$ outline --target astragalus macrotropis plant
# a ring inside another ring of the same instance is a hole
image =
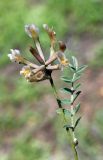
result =
[[[77,151],[78,141],[75,134],[75,130],[81,118],[82,117],[78,117],[76,120],[75,115],[78,111],[80,107],[80,103],[76,104],[74,103],[78,96],[80,95],[81,91],[79,90],[80,84],[78,81],[79,80],[82,73],[86,67],[85,65],[81,66],[78,66],[78,62],[76,58],[73,56],[70,57],[70,60],[67,59],[65,55],[66,45],[61,41],[57,41],[56,36],[56,34],[53,28],[49,28],[47,24],[42,25],[45,31],[46,31],[50,39],[50,54],[48,59],[45,57],[43,52],[39,38],[39,29],[33,24],[29,24],[31,25],[25,25],[25,30],[28,36],[32,39],[34,43],[34,47],[30,47],[30,51],[32,55],[36,58],[40,65],[33,63],[32,63],[22,56],[19,50],[15,49],[11,49],[11,53],[8,56],[12,62],[16,62],[24,65],[20,72],[21,75],[25,77],[25,79],[29,82],[37,82],[41,81],[46,80],[50,81],[51,86],[53,90],[58,106],[57,113],[62,117],[64,124],[63,128],[64,127],[69,137],[69,139],[74,156],[74,160],[78,160],[78,155]],[[68,88],[67,86],[61,89],[62,92],[67,93],[69,94],[68,99],[61,99],[58,95],[58,93],[54,84],[52,76],[52,72],[55,70],[63,70],[65,66],[66,67],[72,72],[72,77],[61,77],[61,81],[62,80],[68,84]]]

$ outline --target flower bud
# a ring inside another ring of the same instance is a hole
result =
[[[38,71],[40,72],[34,73],[29,77],[28,76],[27,81],[32,82],[38,82],[43,80],[46,79],[45,73],[42,71]]]
[[[49,28],[47,24],[43,24],[43,27],[48,34],[50,38],[52,44],[52,46],[55,41],[56,32],[53,30],[53,26],[52,28]]]
[[[39,29],[33,24],[27,24],[29,25],[25,25],[25,32],[27,33],[29,37],[33,38],[37,38],[39,33]]]
[[[66,50],[66,46],[65,43],[64,43],[61,41],[59,41],[59,47],[62,52],[64,52]]]

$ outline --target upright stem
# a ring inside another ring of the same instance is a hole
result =
[[[70,107],[71,111],[71,126],[74,127],[74,120],[73,107],[74,109],[73,102],[73,92],[71,94],[71,103]],[[73,142],[75,138],[75,134],[73,129],[72,132],[72,136]],[[71,89],[72,91],[74,90],[73,86],[73,82],[72,85]]]
[[[63,108],[60,100],[59,99],[58,92],[57,94],[56,88],[53,81],[52,77],[50,75],[50,77],[49,81],[50,79],[50,83],[54,92],[55,97],[58,105],[60,107],[58,108]]]
[[[75,144],[79,142],[76,142],[76,138],[75,135],[74,130],[75,129],[71,130],[72,138],[73,144],[72,148],[73,147],[75,159],[78,160],[78,154],[76,149],[76,145],[78,144]],[[74,129],[74,120],[73,109],[74,108],[73,103],[73,96],[74,92],[73,92],[71,94],[71,102],[72,102],[70,107],[71,109],[71,125]],[[73,91],[74,90],[74,83],[72,83],[71,90]],[[75,76],[75,73],[74,74]]]
[[[50,79],[49,80],[51,85],[54,92],[54,94],[56,98],[57,103],[60,109],[61,108],[63,113],[63,117],[66,124],[67,122],[67,121],[65,117],[64,110],[63,108],[60,100],[55,86],[53,80],[51,76],[50,75]],[[78,155],[73,139],[70,131],[67,127],[66,130],[69,136],[71,142],[71,146],[73,151],[74,156],[74,160],[78,160]]]

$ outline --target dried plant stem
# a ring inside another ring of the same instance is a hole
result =
[[[39,66],[33,63],[32,63],[26,59],[24,57],[23,62],[23,64],[25,64],[31,67],[36,69],[40,67]]]
[[[40,55],[44,62],[45,62],[44,54],[43,53],[42,48],[40,43],[39,38],[35,40],[34,41],[34,42],[36,45],[38,51]]]
[[[56,100],[59,107],[60,108],[62,109],[63,114],[64,122],[67,123],[67,121],[65,117],[64,110],[63,108],[60,100],[55,86],[53,80],[51,76],[50,77],[49,81],[50,79],[50,83],[52,87]],[[75,138],[74,133],[75,132],[70,132],[70,130],[66,128],[67,134],[68,134],[72,149],[74,156],[74,160],[78,160],[78,155],[74,142],[74,136]],[[74,121],[73,118],[74,117],[71,117],[71,121],[74,126],[74,122],[72,121]],[[72,105],[71,108],[72,110]]]

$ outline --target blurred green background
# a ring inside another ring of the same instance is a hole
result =
[[[81,160],[102,160],[103,154],[103,81],[103,73],[102,69],[103,65],[103,0],[44,0],[1,0],[0,3],[0,160],[65,160],[72,159],[72,153],[68,144],[66,135],[62,122],[59,117],[55,112],[57,105],[51,89],[48,82],[46,81],[39,83],[30,84],[23,78],[19,75],[20,65],[11,63],[7,56],[11,48],[20,49],[23,55],[33,61],[34,61],[33,57],[29,53],[29,47],[32,43],[32,40],[25,34],[24,27],[25,24],[34,23],[41,29],[40,37],[45,51],[49,53],[49,47],[48,38],[42,28],[42,24],[46,23],[50,26],[54,26],[54,28],[57,33],[57,38],[67,43],[67,55],[72,52],[78,59],[81,64],[87,64],[88,68],[85,73],[82,79],[82,90],[83,92],[80,99],[82,105],[80,113],[83,116],[76,133],[79,141],[79,146],[78,151]],[[59,79],[60,74],[59,72],[53,74],[57,88],[61,87],[62,83]]]

